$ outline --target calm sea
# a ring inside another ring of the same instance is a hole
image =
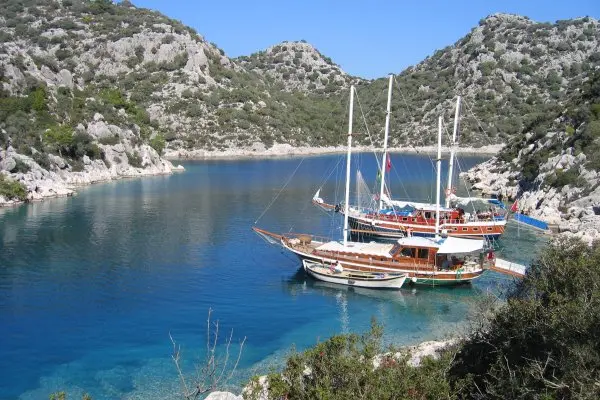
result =
[[[292,345],[301,350],[337,333],[367,331],[372,316],[385,326],[387,340],[401,345],[458,334],[464,326],[473,303],[487,291],[496,293],[511,281],[491,271],[471,286],[449,289],[408,288],[395,293],[353,289],[318,283],[305,276],[297,259],[264,242],[250,230],[253,224],[276,231],[312,232],[340,237],[341,217],[327,214],[309,204],[313,193],[322,185],[321,197],[340,202],[344,183],[344,159],[336,155],[304,158],[193,162],[185,163],[186,173],[101,184],[80,189],[78,196],[0,210],[0,398],[47,399],[49,394],[64,389],[72,399],[87,391],[95,400],[120,398],[127,399],[179,398],[179,381],[171,356],[173,348],[169,335],[181,346],[181,355],[186,373],[205,356],[207,314],[211,308],[213,322],[219,321],[221,337],[217,351],[225,354],[224,338],[233,332],[230,353],[237,353],[239,341],[246,338],[238,370],[231,382],[234,386],[251,375],[278,367]],[[392,155],[392,194],[403,199],[410,193],[414,200],[435,200],[433,164],[427,155]],[[500,244],[507,258],[523,262],[534,255],[542,240],[529,231],[511,227]],[[367,182],[374,183],[376,166],[372,155],[357,155]],[[484,159],[463,157],[461,168],[465,169]]]

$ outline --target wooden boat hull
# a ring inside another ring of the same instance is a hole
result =
[[[397,260],[387,259],[367,259],[348,254],[319,252],[316,248],[325,243],[325,241],[311,239],[309,243],[293,240],[302,237],[311,237],[311,235],[295,234],[289,234],[283,235],[270,232],[257,227],[253,227],[254,231],[262,237],[271,239],[268,241],[279,241],[279,245],[295,254],[302,260],[307,260],[329,264],[340,262],[344,269],[356,271],[396,273],[402,273],[407,275],[407,283],[430,286],[467,284],[481,276],[485,269],[479,268],[464,270],[438,270],[424,265],[401,263]]]
[[[412,236],[435,237],[435,226],[382,221],[377,221],[374,223],[370,220],[349,216],[349,225],[354,233],[367,237],[376,237],[390,239],[395,239],[405,237],[409,231]],[[477,223],[461,224],[441,224],[439,229],[446,230],[449,236],[477,239],[497,239],[503,234],[506,221],[499,221],[492,224]]]
[[[377,289],[400,289],[407,278],[405,274],[385,274],[385,276],[377,277],[383,274],[349,271],[344,271],[340,273],[333,272],[323,264],[305,260],[302,261],[304,269],[309,275],[318,280],[326,282],[350,286]]]

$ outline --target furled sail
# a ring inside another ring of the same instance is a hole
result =
[[[358,208],[363,210],[368,209],[374,209],[376,206],[376,202],[373,195],[361,174],[360,170],[357,170],[356,185],[357,198],[356,205]]]

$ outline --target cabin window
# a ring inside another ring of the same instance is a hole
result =
[[[458,227],[452,227],[453,232],[454,231],[458,231]]]
[[[475,231],[479,231],[479,228],[477,227],[473,227],[474,232]]]
[[[424,213],[425,219],[429,219],[431,218],[431,214],[430,212],[426,212]]]
[[[409,219],[406,217],[402,217],[402,221],[406,221]]]
[[[490,232],[494,229],[491,227],[487,227],[486,230]]]
[[[407,257],[414,258],[415,256],[415,249],[413,248],[403,248],[400,253],[402,256]]]
[[[426,249],[418,249],[418,258],[423,259],[427,259],[428,257],[428,255],[429,249],[425,248]]]
[[[463,227],[462,230],[463,231],[468,231],[468,228],[467,227]]]
[[[412,218],[413,223],[414,222],[417,222],[417,218]]]

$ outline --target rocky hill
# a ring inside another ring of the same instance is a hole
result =
[[[252,55],[239,57],[235,60],[248,71],[255,72],[273,82],[281,82],[286,90],[313,93],[322,91],[327,94],[338,94],[352,83],[357,84],[362,80],[350,76],[329,58],[323,55],[310,44],[300,40],[300,42],[284,42]]]
[[[519,210],[558,225],[561,232],[574,233],[589,240],[600,239],[600,68],[596,68],[581,84],[581,89],[569,94],[570,99],[561,111],[545,114],[541,113],[525,127],[521,134],[515,138],[493,159],[472,169],[465,176],[475,188],[487,194],[501,194],[517,201]]]
[[[23,155],[23,163],[36,163],[45,170],[88,171],[83,157],[103,161],[107,170],[115,170],[116,159],[107,158],[106,146],[123,146],[132,157],[153,149],[158,153],[201,156],[206,152],[219,152],[242,148],[260,152],[277,144],[319,147],[344,144],[348,85],[358,84],[359,98],[372,135],[357,136],[357,144],[378,144],[384,121],[386,78],[368,81],[350,76],[306,42],[285,42],[250,56],[231,59],[192,29],[157,12],[136,8],[129,0],[116,4],[108,0],[1,0],[3,11],[0,22],[0,145],[6,152]],[[547,24],[509,15],[493,15],[482,20],[467,36],[398,75],[392,115],[392,145],[426,145],[434,142],[436,115],[445,113],[450,124],[455,95],[462,94],[465,100],[461,142],[468,145],[504,143],[519,135],[536,115],[560,112],[589,72],[600,63],[600,31],[598,21],[586,18]],[[356,126],[364,126],[359,112]]]
[[[397,96],[394,105],[395,112],[392,124],[397,132],[394,137],[396,145],[408,142],[419,144],[432,143],[435,138],[433,127],[439,114],[444,112],[447,121],[452,121],[455,96],[461,94],[464,99],[461,139],[462,143],[478,146],[494,143],[504,143],[520,133],[533,114],[558,111],[568,99],[568,91],[578,87],[586,74],[600,64],[600,27],[597,19],[583,18],[558,22],[554,24],[535,22],[525,17],[503,14],[496,14],[481,20],[479,25],[463,38],[452,45],[436,52],[417,65],[401,72],[397,78],[398,87],[404,97]],[[383,86],[382,82],[374,82],[372,86]],[[382,98],[376,108],[384,107]],[[382,119],[378,116],[372,123]]]

